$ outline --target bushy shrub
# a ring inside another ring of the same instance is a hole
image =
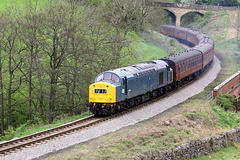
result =
[[[221,94],[217,96],[217,98],[216,103],[220,106],[226,110],[229,110],[234,108],[235,104],[235,100],[231,95],[227,94],[221,95]]]
[[[0,141],[10,140],[11,139],[15,137],[15,131],[13,127],[11,126],[9,126],[7,131],[4,132],[5,136],[4,137],[0,137]]]

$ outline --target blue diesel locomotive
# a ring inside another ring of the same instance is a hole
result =
[[[139,104],[150,99],[158,96],[164,93],[166,89],[169,89],[171,82],[172,84],[173,74],[172,70],[165,61],[158,60],[154,60],[148,62],[137,64],[130,66],[116,69],[104,72],[100,74],[95,78],[95,82],[89,88],[89,100],[88,107],[90,107],[90,111],[95,115],[100,114],[104,115],[108,115],[134,106]]]

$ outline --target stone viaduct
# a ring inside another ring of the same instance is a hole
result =
[[[211,11],[216,12],[223,10],[236,10],[239,8],[235,7],[231,7],[215,6],[199,5],[195,4],[177,3],[172,3],[158,2],[154,2],[153,6],[158,6],[162,8],[168,12],[169,12],[172,17],[173,22],[173,25],[180,26],[181,22],[181,17],[186,14],[190,12],[194,12],[203,16],[207,11]]]

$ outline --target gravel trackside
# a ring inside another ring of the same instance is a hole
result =
[[[206,74],[202,76],[197,80],[190,85],[186,87],[171,94],[171,97],[163,97],[160,101],[153,103],[148,106],[141,109],[120,117],[91,128],[81,131],[77,133],[60,138],[53,141],[46,142],[46,143],[31,147],[23,150],[16,153],[13,153],[9,155],[0,157],[0,160],[22,160],[33,159],[65,148],[76,145],[83,142],[99,137],[110,132],[113,132],[127,126],[136,124],[137,123],[148,119],[155,116],[164,111],[174,106],[203,91],[205,87],[209,85],[213,81],[214,81],[218,74],[221,68],[219,60],[215,56],[214,60],[213,65]]]

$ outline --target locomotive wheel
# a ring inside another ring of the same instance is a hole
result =
[[[117,107],[117,111],[120,111],[118,112],[122,111],[122,108],[120,104],[118,104]]]
[[[137,97],[135,99],[135,105],[139,105],[141,102],[141,98]]]
[[[158,96],[164,95],[163,94],[163,89],[161,87],[158,91]]]
[[[114,114],[116,110],[115,107],[112,107],[111,110],[111,114]]]

